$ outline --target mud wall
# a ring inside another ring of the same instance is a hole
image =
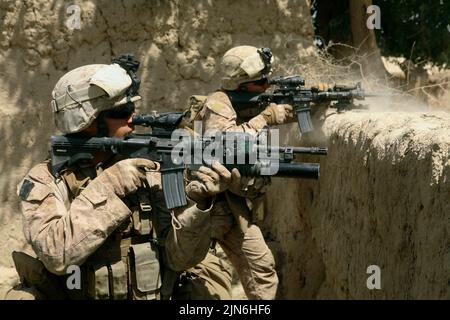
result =
[[[49,104],[51,91],[60,76],[69,70],[85,64],[110,62],[111,58],[123,53],[134,53],[141,61],[140,75],[142,82],[140,93],[143,97],[142,111],[184,109],[188,95],[207,93],[218,88],[219,80],[215,75],[220,57],[232,46],[244,44],[271,47],[278,58],[279,71],[283,69],[283,60],[287,57],[298,57],[299,61],[310,53],[313,34],[308,2],[304,0],[258,0],[246,1],[178,0],[166,1],[160,0],[86,1],[6,0],[0,2],[0,119],[0,149],[2,153],[0,160],[0,286],[5,287],[16,279],[10,256],[11,250],[27,249],[23,237],[15,186],[31,167],[46,158],[48,137],[54,130]],[[79,11],[67,13],[69,5],[79,5]],[[75,20],[76,12],[80,12],[79,29]]]
[[[321,176],[319,181],[288,181],[274,179],[268,200],[268,214],[264,225],[266,234],[270,235],[272,246],[277,254],[281,280],[280,297],[294,299],[308,298],[329,299],[449,299],[450,253],[449,229],[450,225],[450,113],[358,112],[354,111],[338,114],[329,111],[326,117],[317,118],[316,126],[321,127],[318,134],[306,139],[309,144],[327,146],[330,153],[325,157],[304,157],[302,161],[321,162]],[[381,289],[368,290],[367,281],[374,272],[366,269],[373,264],[380,268]],[[291,138],[296,136],[298,129],[294,126],[288,131]]]

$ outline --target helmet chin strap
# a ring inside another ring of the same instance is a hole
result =
[[[98,116],[96,120],[97,129],[97,133],[96,136],[99,137],[109,137],[109,130],[107,124],[105,120],[105,112],[101,112]]]

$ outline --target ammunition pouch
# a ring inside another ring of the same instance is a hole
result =
[[[161,276],[159,258],[158,252],[155,245],[149,241],[144,243],[130,246],[130,258],[131,274],[133,275],[132,282],[132,288],[133,300],[152,300],[159,299],[161,284]]]
[[[139,236],[130,238],[121,239],[119,243],[112,241],[109,246],[102,246],[101,250],[88,259],[82,267],[83,281],[82,296],[86,299],[101,299],[120,300],[124,299],[141,300],[150,300],[159,299],[159,292],[161,285],[161,275],[158,248],[146,237]]]

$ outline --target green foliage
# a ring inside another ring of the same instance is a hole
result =
[[[439,64],[450,63],[450,0],[444,0],[423,1],[415,0],[400,0],[396,1],[382,0],[374,0],[373,3],[379,6],[381,11],[381,30],[376,30],[377,40],[383,54],[388,55],[403,56],[417,62],[425,60],[430,60]]]
[[[339,0],[329,1],[321,0],[319,1],[313,0],[311,6],[311,12],[316,35],[320,35],[327,43],[330,40],[341,43],[351,43],[352,38],[351,35],[349,8],[348,0]],[[326,25],[320,25],[317,15],[320,13],[316,12],[320,9],[324,11],[321,12],[323,24],[326,20]],[[321,4],[317,3],[321,2]]]
[[[399,0],[395,1],[389,0],[373,0],[373,4],[379,6],[381,14],[381,30],[375,30],[378,44],[383,55],[402,56],[415,62],[432,61],[438,64],[450,64],[450,0]],[[330,3],[333,7],[332,15],[328,17],[328,29],[325,35],[321,32],[323,28],[319,24],[316,18],[318,14],[317,9],[317,2],[322,0],[313,0],[311,10],[316,33],[321,35],[326,41],[345,42],[344,36],[351,42],[350,31],[349,10],[348,0],[337,0]]]

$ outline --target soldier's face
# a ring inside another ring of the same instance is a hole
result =
[[[108,127],[109,137],[119,138],[123,138],[126,134],[128,134],[134,131],[134,126],[132,123],[132,116],[131,114],[128,118],[120,119],[110,118],[106,117],[105,120],[107,127]]]

